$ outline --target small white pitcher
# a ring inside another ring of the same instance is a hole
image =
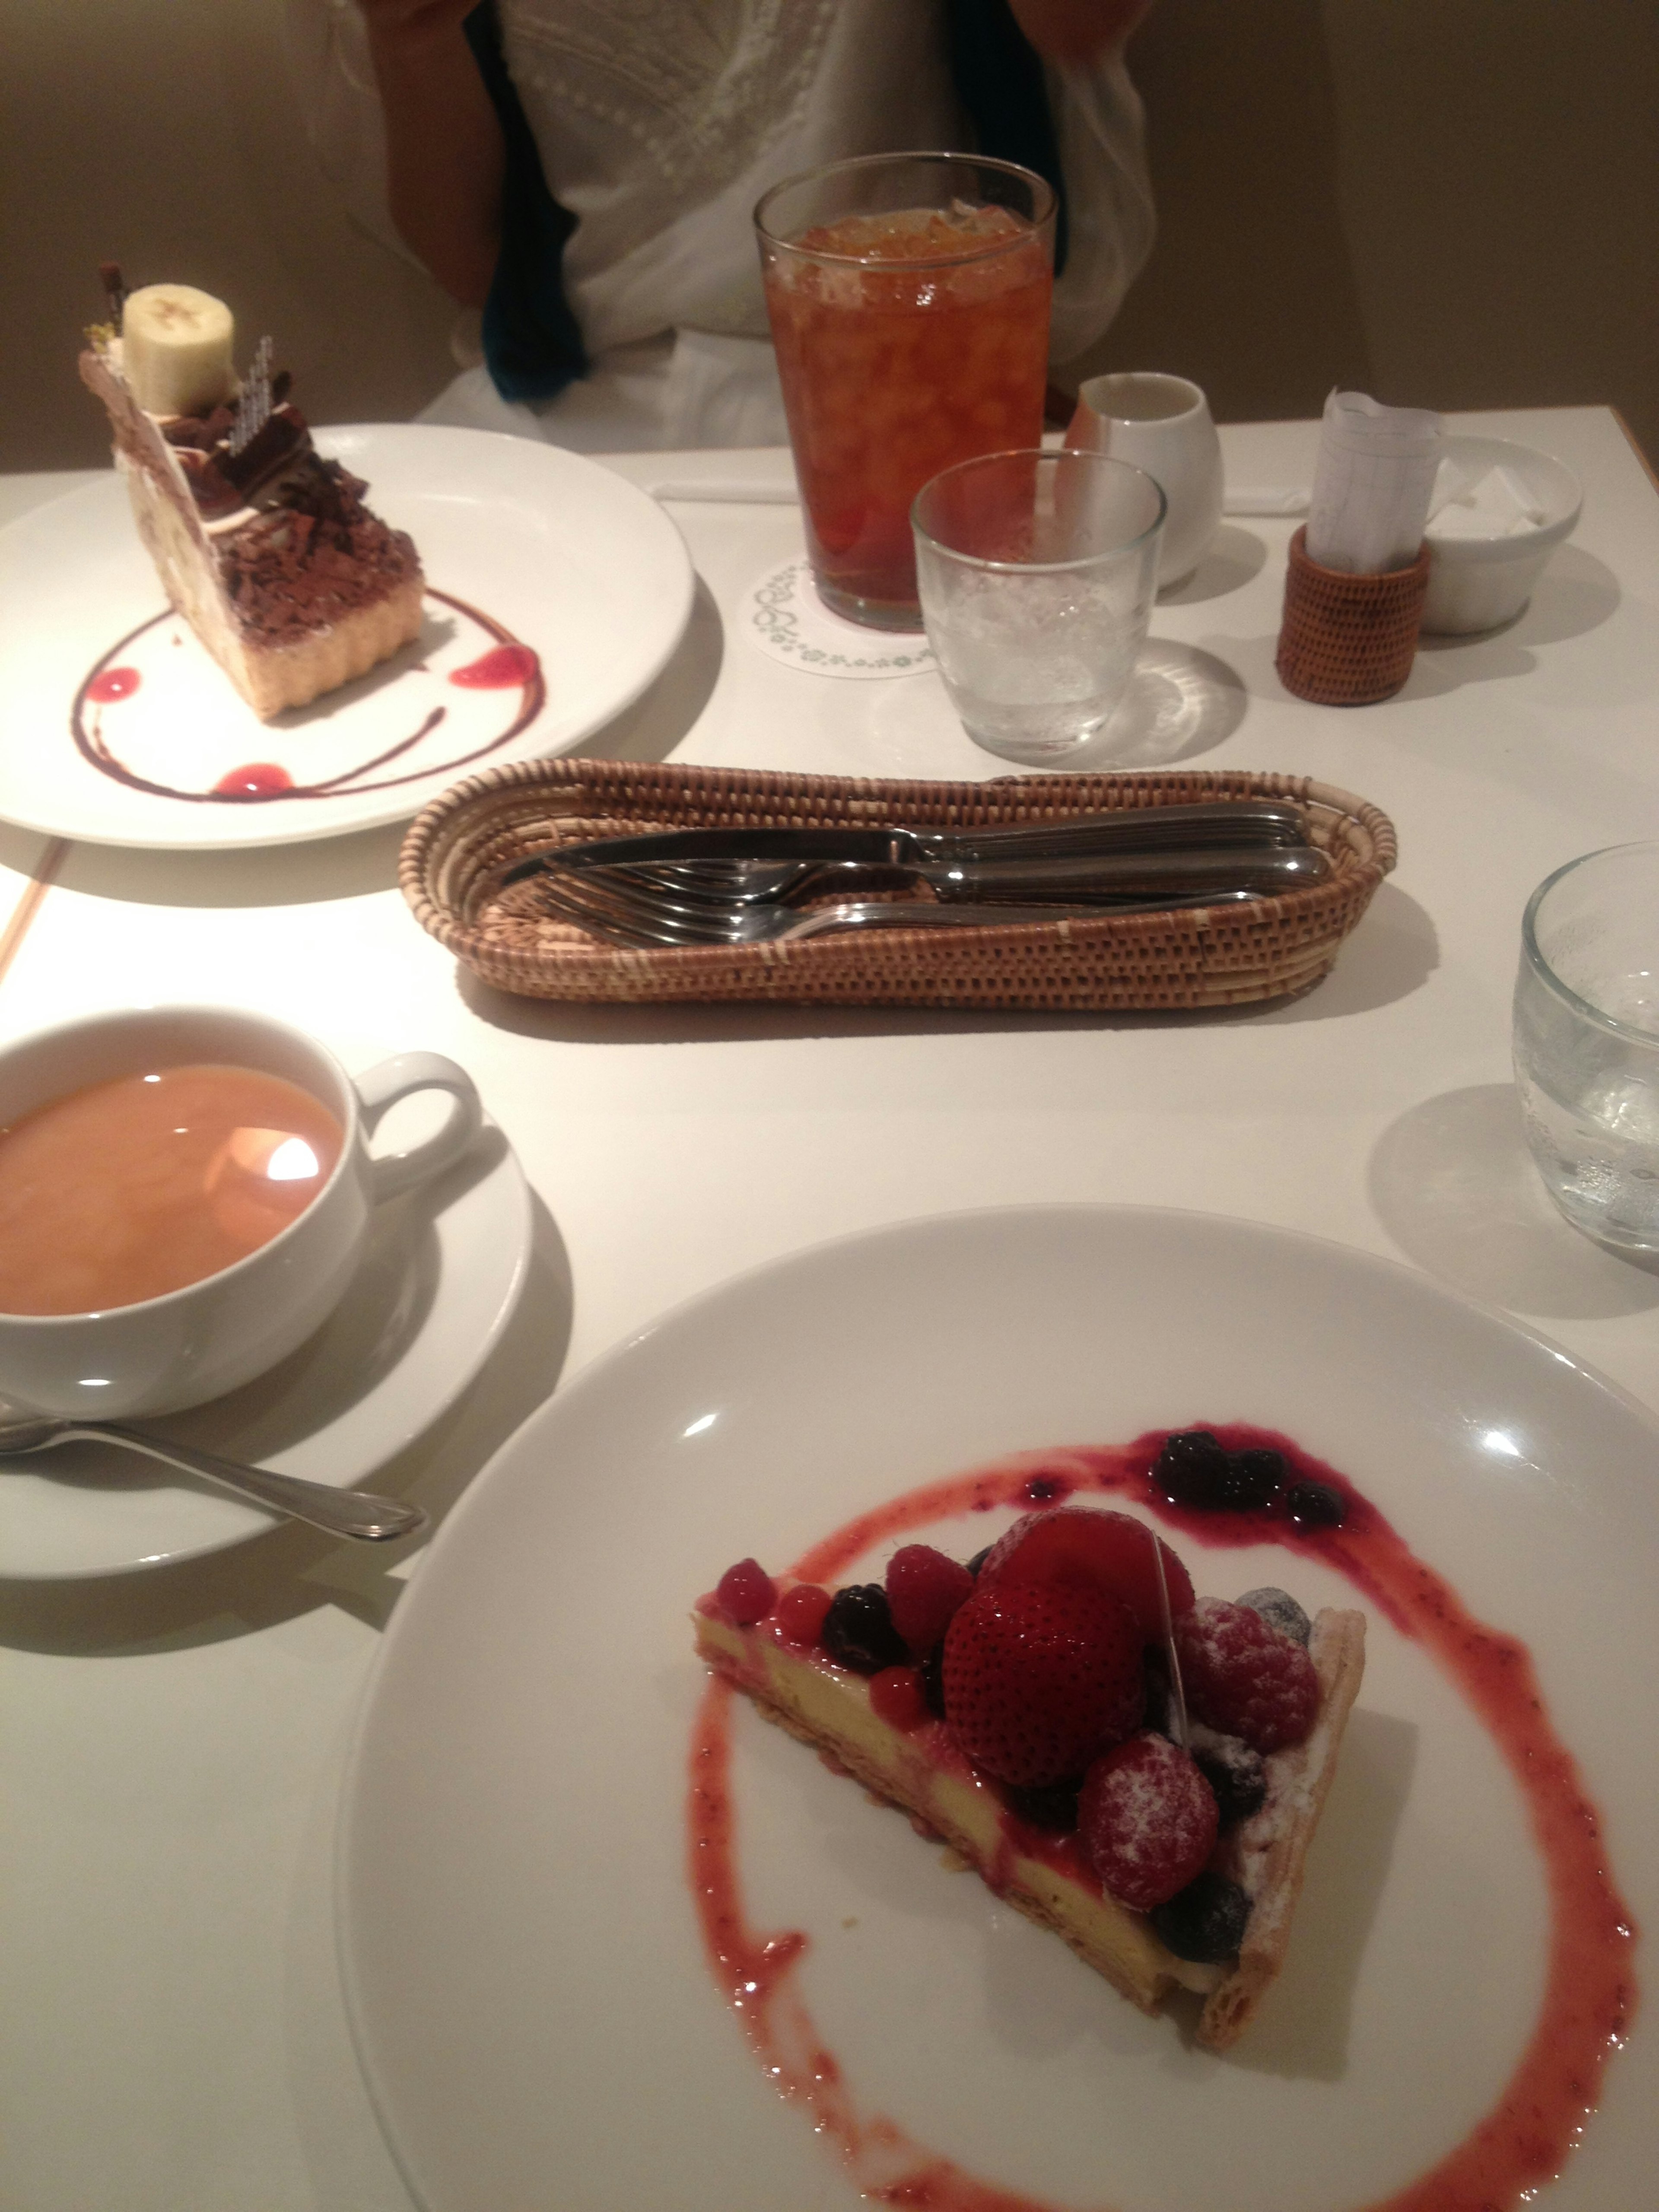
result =
[[[1168,374],[1132,372],[1102,374],[1084,382],[1065,442],[1071,448],[1097,452],[1136,465],[1154,478],[1164,493],[1168,508],[1157,576],[1160,590],[1189,578],[1214,535],[1223,512],[1224,476],[1219,441],[1204,391],[1187,379]]]

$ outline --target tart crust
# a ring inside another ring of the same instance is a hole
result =
[[[1019,1849],[994,1789],[972,1770],[938,1722],[906,1735],[874,1712],[865,1679],[785,1642],[772,1623],[739,1629],[710,1611],[693,1614],[699,1655],[750,1697],[764,1717],[816,1748],[876,1796],[905,1812],[920,1831],[942,1839],[1005,1900],[1058,1936],[1142,2011],[1153,2014],[1178,1986],[1205,1996],[1196,2039],[1211,2051],[1226,2050],[1243,2031],[1282,1966],[1306,1863],[1364,1667],[1364,1616],[1328,1608],[1316,1617],[1309,1650],[1322,1690],[1318,1717],[1307,1741],[1267,1756],[1267,1795],[1261,1809],[1224,1838],[1214,1864],[1249,1894],[1252,1911],[1238,1959],[1217,1966],[1178,1959],[1156,1936],[1149,1922],[1057,1864]]]

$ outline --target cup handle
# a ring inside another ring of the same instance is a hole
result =
[[[475,1085],[465,1071],[447,1056],[415,1051],[393,1056],[354,1079],[367,1131],[372,1133],[391,1105],[417,1091],[434,1088],[448,1092],[453,1103],[444,1124],[434,1135],[408,1151],[371,1160],[371,1197],[376,1204],[430,1180],[457,1161],[470,1148],[481,1126],[482,1107]]]

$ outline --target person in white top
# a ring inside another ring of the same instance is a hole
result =
[[[1068,361],[1104,331],[1150,249],[1153,223],[1140,106],[1122,62],[1122,45],[1149,0],[289,0],[308,116],[318,149],[362,220],[411,251],[457,301],[483,312],[485,364],[468,368],[422,418],[504,429],[589,451],[787,443],[751,223],[754,204],[773,182],[824,161],[910,149],[1004,151],[963,97],[974,76],[993,111],[1024,71],[1026,145],[1034,107],[1066,206],[1065,263],[1055,293],[1050,357]],[[550,291],[527,344],[502,338],[503,292],[527,252]],[[540,202],[539,232],[522,204]]]

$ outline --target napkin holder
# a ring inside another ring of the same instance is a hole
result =
[[[1297,696],[1319,704],[1352,706],[1381,702],[1401,690],[1411,671],[1428,588],[1431,556],[1425,541],[1411,566],[1386,573],[1355,574],[1325,568],[1307,556],[1304,527],[1297,529],[1291,543],[1281,627],[1275,664],[1282,683]]]

